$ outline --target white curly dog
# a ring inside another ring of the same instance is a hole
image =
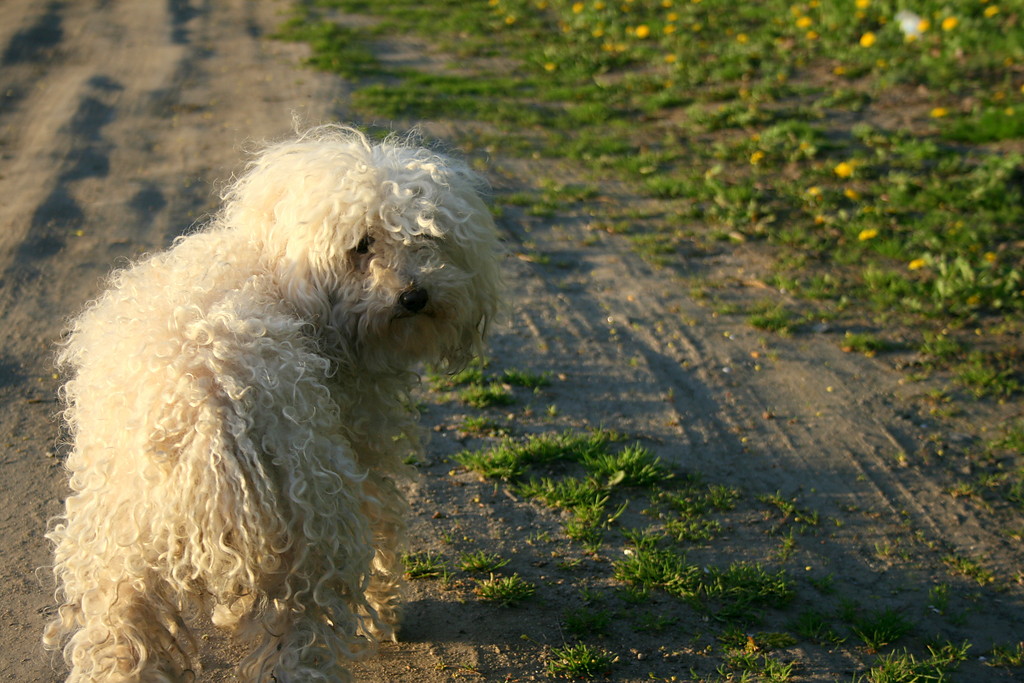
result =
[[[62,648],[71,671],[69,681],[182,681],[196,677],[196,648],[185,622],[201,611],[255,644],[240,666],[240,681],[350,681],[346,660],[369,655],[380,639],[394,637],[401,593],[401,548],[407,505],[397,484],[410,468],[403,461],[420,446],[411,396],[417,362],[459,369],[477,352],[500,303],[499,244],[494,222],[478,193],[480,179],[463,164],[394,137],[378,145],[349,127],[324,126],[263,150],[225,194],[225,206],[203,229],[111,276],[110,288],[74,321],[58,362],[72,374],[62,390],[74,446],[67,459],[72,493],[48,536],[54,543],[59,610],[43,637],[49,648]]]

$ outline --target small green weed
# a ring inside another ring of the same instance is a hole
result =
[[[575,644],[552,649],[551,659],[546,666],[547,673],[552,676],[558,678],[590,680],[608,673],[615,659],[613,655],[603,650],[583,644]]]
[[[851,627],[853,632],[864,644],[869,651],[877,651],[885,646],[895,642],[910,632],[913,626],[899,611],[887,608],[856,617]]]
[[[458,561],[458,565],[461,570],[469,572],[492,573],[508,564],[509,560],[503,558],[496,554],[487,552],[483,550],[461,553]]]
[[[794,322],[792,315],[782,306],[768,302],[755,308],[748,318],[749,323],[756,328],[787,336],[793,332]]]
[[[945,563],[954,573],[971,579],[981,586],[984,586],[994,582],[995,578],[993,574],[982,566],[977,560],[971,558],[950,554],[942,558]]]
[[[494,420],[482,415],[476,416],[467,416],[459,427],[461,431],[471,435],[480,436],[498,437],[507,436],[509,429]]]
[[[656,457],[646,449],[638,444],[625,448],[617,453],[599,452],[589,453],[583,460],[583,465],[592,477],[604,482],[606,486],[631,486],[638,487],[649,486],[666,480],[672,476]]]
[[[411,580],[430,578],[436,578],[442,575],[447,567],[444,558],[429,552],[421,552],[405,555],[403,558],[406,570],[406,576]]]
[[[349,78],[358,78],[377,73],[380,69],[380,64],[372,52],[365,44],[362,32],[348,28],[330,20],[316,18],[309,9],[300,6],[293,10],[293,16],[282,25],[273,37],[280,40],[309,43],[312,53],[306,60],[306,64],[321,70],[336,72]]]
[[[845,336],[841,347],[843,351],[859,353],[869,357],[874,357],[877,353],[887,351],[893,348],[892,344],[872,334],[847,332]]]
[[[925,683],[929,681],[941,682],[947,680],[946,673],[965,659],[969,643],[961,646],[948,645],[937,649],[929,647],[930,657],[919,659],[904,649],[879,656],[876,664],[866,674],[857,676],[854,681],[868,683]]]
[[[1008,646],[996,646],[992,648],[988,662],[990,666],[1013,668],[1020,668],[1024,667],[1024,641]]]
[[[518,386],[533,389],[539,389],[550,385],[550,373],[534,374],[513,369],[505,369],[501,375],[501,381],[512,386]]]
[[[755,680],[767,683],[781,683],[791,680],[796,666],[796,661],[784,662],[767,654],[754,651],[734,650],[726,654],[724,664],[717,668],[717,673],[726,680],[735,680],[734,672],[738,672],[741,680]]]
[[[692,518],[701,517],[713,511],[725,511],[733,509],[740,495],[738,490],[721,485],[705,485],[699,477],[690,477],[688,481],[677,490],[660,492],[653,497],[651,501],[656,508],[666,507],[671,510],[677,512],[685,518]]]
[[[799,525],[803,528],[820,526],[821,520],[818,512],[801,508],[797,503],[796,498],[785,498],[779,491],[774,494],[768,494],[757,497],[759,501],[774,507],[783,515],[782,524],[791,522]]]
[[[536,586],[522,578],[517,572],[507,577],[496,577],[492,574],[489,578],[477,582],[476,591],[482,599],[507,607],[514,606],[533,596],[536,591]]]
[[[808,610],[800,613],[790,626],[798,635],[810,641],[822,644],[838,645],[845,641],[836,631],[826,616],[816,610]]]

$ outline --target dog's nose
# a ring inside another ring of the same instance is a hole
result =
[[[420,312],[427,305],[429,297],[425,289],[419,287],[415,287],[406,290],[401,293],[399,297],[399,303],[403,308],[412,313]]]

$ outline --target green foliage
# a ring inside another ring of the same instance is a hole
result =
[[[508,564],[509,560],[503,558],[496,554],[487,552],[483,550],[478,551],[462,553],[459,558],[459,567],[462,571],[488,573],[489,574],[494,572]]]
[[[547,673],[553,677],[577,680],[590,680],[606,674],[613,664],[614,658],[611,654],[599,649],[581,643],[552,649],[552,659],[546,665]]]
[[[890,609],[885,609],[858,616],[854,621],[852,628],[853,632],[864,644],[870,651],[875,651],[900,639],[912,630],[913,626],[900,612]]]
[[[411,579],[417,579],[436,578],[440,576],[444,573],[446,566],[444,558],[432,553],[423,552],[405,555],[403,558],[406,570],[406,576]]]
[[[507,607],[518,605],[535,594],[536,586],[522,578],[517,572],[507,577],[496,577],[492,574],[488,579],[479,581],[475,589],[482,599]]]

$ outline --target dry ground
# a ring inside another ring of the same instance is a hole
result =
[[[605,425],[641,441],[669,463],[755,495],[778,492],[819,513],[832,527],[801,544],[791,564],[817,577],[830,576],[852,596],[868,604],[908,610],[919,639],[970,640],[975,646],[959,680],[1011,680],[1009,673],[984,667],[974,658],[993,643],[1009,643],[1023,632],[1020,589],[1009,580],[1021,569],[1021,542],[1008,539],[999,520],[944,493],[944,472],[921,456],[937,426],[918,416],[912,397],[924,391],[882,363],[844,352],[825,333],[768,341],[740,320],[721,317],[692,301],[680,275],[652,269],[613,236],[592,235],[584,215],[548,220],[507,211],[502,221],[513,256],[507,261],[511,314],[492,340],[494,366],[551,373],[555,381],[539,394],[518,391],[519,403],[491,414],[517,434]],[[119,261],[163,246],[216,207],[217,186],[241,165],[246,144],[289,133],[294,112],[307,122],[347,119],[347,85],[338,78],[298,68],[303,47],[265,39],[281,19],[279,1],[135,2],[7,0],[0,5],[0,301],[0,431],[4,467],[0,490],[0,592],[0,678],[36,682],[61,680],[62,664],[40,650],[40,632],[51,602],[44,532],[48,518],[58,513],[67,487],[61,466],[52,354],[66,318],[97,294],[104,274]],[[360,678],[372,681],[543,680],[544,658],[567,637],[560,628],[561,611],[585,589],[608,592],[608,558],[579,555],[574,571],[563,571],[550,555],[580,554],[559,540],[559,517],[462,472],[447,458],[464,448],[485,445],[456,429],[470,409],[425,395],[425,423],[435,427],[420,483],[414,488],[413,548],[443,552],[484,548],[514,558],[510,567],[541,587],[539,597],[522,607],[504,610],[477,601],[466,580],[414,582],[403,641],[356,668]],[[621,656],[611,675],[614,680],[687,679],[692,668],[711,675],[714,662],[703,655],[702,617],[680,603],[656,597],[655,607],[677,613],[677,629],[653,635],[622,628],[607,645]],[[848,680],[874,658],[856,649],[797,648],[788,655],[801,661],[796,680]],[[701,273],[745,297],[760,269],[752,255],[725,250],[700,262]],[[762,560],[778,547],[754,515],[748,528],[731,528],[730,559]],[[489,161],[497,194],[522,187],[526,179],[563,171],[500,158]],[[982,560],[1001,580],[985,588],[945,572],[938,558],[950,553]],[[207,642],[202,680],[231,680],[232,646],[212,634]],[[939,580],[952,584],[962,615],[955,623],[928,615],[926,591]],[[452,129],[442,122],[424,127],[443,140]],[[609,201],[630,202],[617,188],[607,187]],[[545,530],[555,539],[548,547],[532,542]],[[814,595],[799,595],[800,604],[813,606]],[[542,252],[544,261],[514,256]]]

